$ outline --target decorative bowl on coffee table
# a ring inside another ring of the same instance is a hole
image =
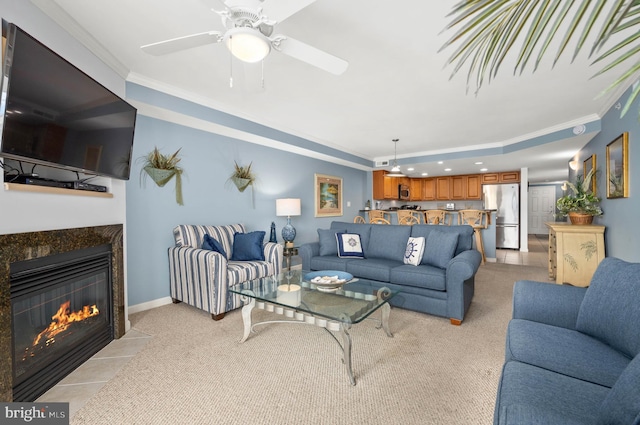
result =
[[[303,279],[304,281],[315,285],[319,291],[326,292],[333,292],[338,290],[345,284],[349,282],[353,279],[353,275],[347,272],[332,270],[322,270],[305,274]]]

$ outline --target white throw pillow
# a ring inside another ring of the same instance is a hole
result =
[[[360,235],[353,233],[336,233],[337,244],[338,250],[338,256],[342,258],[364,258],[364,254],[361,242]]]
[[[414,265],[415,266],[419,265],[422,259],[425,247],[425,237],[409,237],[404,257],[404,264]]]

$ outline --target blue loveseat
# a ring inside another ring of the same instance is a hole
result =
[[[472,247],[473,230],[471,226],[407,225],[384,225],[341,222],[333,221],[329,229],[318,229],[319,241],[301,245],[299,249],[303,270],[333,270],[346,271],[359,279],[355,286],[377,289],[385,286],[402,292],[391,300],[392,305],[403,308],[449,318],[452,324],[460,325],[474,296],[474,278],[481,261],[481,254]],[[345,232],[359,234],[365,258],[340,258],[335,234]],[[424,237],[426,241],[425,252],[418,266],[404,264],[404,257],[409,237]]]
[[[595,272],[588,288],[583,288],[530,281],[517,281],[514,287],[513,315],[508,327],[506,342],[506,359],[499,384],[494,419],[496,425],[519,424],[571,425],[576,424],[612,424],[639,425],[640,420],[640,264],[609,257],[602,261]]]

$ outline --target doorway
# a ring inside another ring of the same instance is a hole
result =
[[[528,193],[528,203],[529,207],[528,216],[528,234],[548,234],[548,227],[543,223],[555,221],[556,186],[552,185],[546,185],[544,186],[530,186]]]

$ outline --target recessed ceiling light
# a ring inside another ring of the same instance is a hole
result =
[[[414,168],[407,168],[408,171],[414,171]]]
[[[482,168],[479,170],[483,172],[488,171],[488,168]]]
[[[484,163],[482,161],[478,161],[478,162],[473,163],[476,165],[481,165]]]
[[[421,173],[422,176],[428,176],[428,173],[424,172],[425,173]]]
[[[438,161],[437,164],[443,164],[443,161]]]
[[[444,171],[448,171],[446,172],[451,171],[453,170],[450,168],[445,168]]]

